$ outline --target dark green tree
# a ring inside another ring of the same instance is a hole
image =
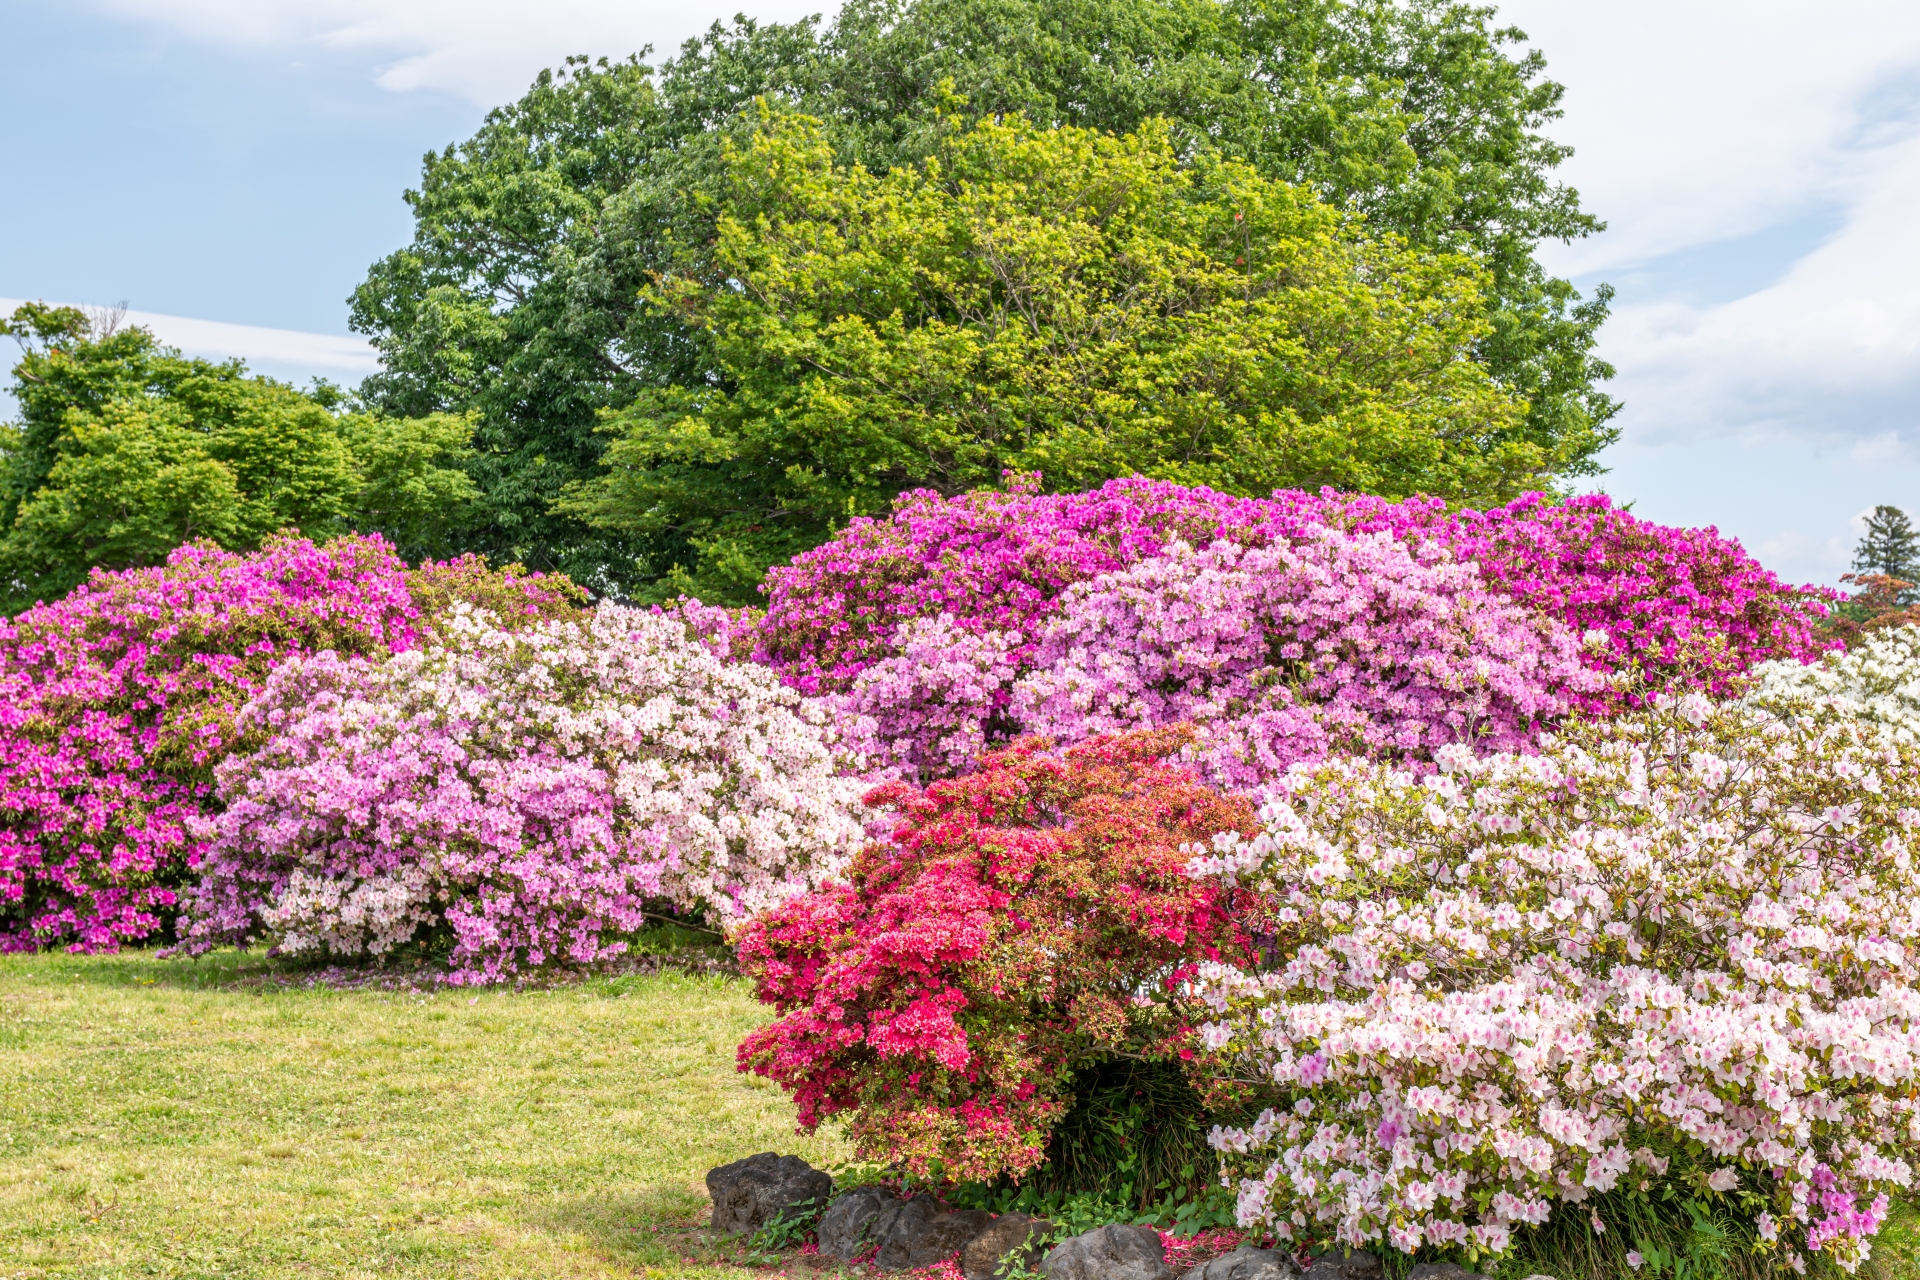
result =
[[[143,328],[102,329],[77,309],[25,304],[0,326],[24,347],[13,377],[22,420],[0,427],[0,606],[10,612],[65,593],[95,569],[157,564],[183,542],[206,538],[231,549],[250,549],[275,532],[292,527],[319,539],[351,530],[385,533],[410,557],[445,553],[476,489],[463,467],[472,423],[448,413],[401,420],[330,411],[343,405],[324,387],[317,398],[266,378],[249,376],[241,363],[184,359]]]
[[[1904,509],[1881,503],[1866,518],[1864,533],[1856,548],[1851,568],[1857,573],[1878,574],[1905,582],[1908,586],[1898,592],[1898,603],[1906,604],[1915,602],[1916,584],[1920,584],[1920,531],[1916,531]]]
[[[832,24],[718,26],[661,65],[577,59],[489,118],[469,141],[428,156],[414,206],[415,241],[376,265],[352,299],[354,323],[380,347],[386,368],[362,388],[368,402],[393,415],[469,410],[477,415],[475,476],[483,495],[475,549],[566,571],[603,587],[630,588],[698,555],[669,521],[611,532],[552,505],[568,484],[600,474],[600,416],[654,392],[718,387],[727,379],[706,332],[640,304],[653,279],[711,246],[725,144],[756,97],[821,118],[839,159],[878,172],[925,158],[953,122],[1021,112],[1035,123],[1130,132],[1156,116],[1169,120],[1181,155],[1218,151],[1360,214],[1419,249],[1470,254],[1492,277],[1475,358],[1526,408],[1525,434],[1563,477],[1592,473],[1616,406],[1599,388],[1612,371],[1591,354],[1609,295],[1583,300],[1533,260],[1541,240],[1583,237],[1599,225],[1551,174],[1568,152],[1544,135],[1562,96],[1518,31],[1496,25],[1490,7],[1423,0],[852,0]]]

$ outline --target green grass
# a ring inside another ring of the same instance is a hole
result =
[[[799,1138],[784,1096],[733,1071],[734,1044],[765,1016],[739,981],[671,974],[597,979],[548,991],[422,993],[291,989],[260,981],[266,966],[232,954],[183,963],[133,953],[116,957],[0,956],[0,1277],[602,1277],[741,1275],[698,1231],[708,1167],[771,1148],[831,1166],[847,1153],[832,1137]]]

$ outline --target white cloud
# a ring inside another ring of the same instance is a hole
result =
[[[729,20],[744,7],[760,21],[790,21],[824,7],[806,0],[767,0],[748,6],[737,0],[698,0],[691,4],[601,0],[276,0],[95,0],[117,16],[167,27],[206,41],[298,51],[304,48],[368,56],[379,85],[393,91],[440,89],[487,107],[518,97],[538,71],[574,54],[621,58],[651,44],[661,56],[718,20]]]
[[[363,376],[376,370],[379,364],[373,348],[362,338],[254,326],[127,310],[124,324],[148,327],[163,344],[179,348],[185,355],[216,360],[236,358],[280,376],[324,376],[338,379]],[[0,315],[10,314],[23,300],[0,298]]]
[[[1577,275],[1760,229],[1813,205],[1850,202],[1878,167],[1875,144],[1888,140],[1887,122],[1876,120],[1872,91],[1920,67],[1920,7],[1907,0],[1832,0],[1813,10],[1795,0],[1515,0],[1501,6],[1500,17],[1522,27],[1547,57],[1550,75],[1567,86],[1566,115],[1550,132],[1577,149],[1562,173],[1611,227],[1605,235],[1550,253],[1555,268]]]

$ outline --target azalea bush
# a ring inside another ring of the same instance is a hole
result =
[[[1815,663],[1776,661],[1756,667],[1746,698],[1757,703],[1821,701],[1840,709],[1902,743],[1920,742],[1920,626],[1909,624],[1870,631],[1857,638],[1847,650],[1831,652]]]
[[[382,539],[352,537],[319,546],[298,538],[275,538],[260,552],[244,556],[201,545],[181,546],[161,568],[96,573],[79,589],[0,624],[0,950],[64,944],[83,950],[107,949],[160,931],[201,844],[190,823],[212,800],[214,765],[244,739],[237,713],[277,664],[292,656],[320,652],[379,655],[414,645],[453,599],[484,598],[522,616],[570,611],[580,595],[566,580],[494,571],[472,558],[410,570]]]
[[[673,903],[723,927],[833,879],[863,836],[860,784],[838,774],[825,708],[783,687],[763,668],[724,660],[677,616],[603,604],[584,621],[549,621],[507,630],[491,613],[457,604],[425,645],[383,659],[322,653],[281,663],[239,717],[242,729],[266,739],[258,750],[229,757],[215,770],[223,809],[194,828],[207,843],[182,930],[189,951],[266,939],[282,954],[379,955],[438,927],[450,932],[455,979],[488,982],[552,960],[584,964],[622,951],[651,904]]]
[[[1486,513],[1448,511],[1439,502],[1286,491],[1257,501],[1135,477],[1084,494],[1044,495],[1019,479],[1005,492],[905,495],[890,520],[856,520],[837,538],[768,574],[768,612],[758,627],[757,655],[798,688],[842,696],[848,716],[866,719],[876,757],[924,779],[959,770],[982,747],[1034,730],[1071,737],[1101,726],[1101,682],[1138,683],[1146,666],[1163,666],[1184,690],[1165,710],[1195,710],[1221,726],[1291,693],[1290,724],[1236,727],[1216,760],[1222,778],[1242,786],[1304,752],[1322,750],[1323,727],[1292,728],[1347,714],[1361,700],[1384,696],[1358,737],[1434,744],[1436,724],[1484,726],[1486,717],[1433,710],[1432,690],[1468,669],[1483,687],[1487,678],[1458,654],[1505,664],[1513,653],[1490,636],[1539,635],[1541,657],[1520,659],[1528,683],[1496,718],[1526,723],[1568,708],[1607,714],[1648,691],[1729,688],[1727,681],[1766,658],[1812,658],[1820,649],[1812,631],[1825,606],[1822,592],[1786,587],[1731,542],[1712,532],[1654,526],[1593,497],[1553,506],[1535,495]],[[1180,546],[1217,558],[1239,554],[1216,542],[1266,557],[1259,572],[1289,577],[1280,594],[1321,605],[1373,600],[1359,609],[1370,624],[1344,636],[1327,616],[1308,615],[1294,632],[1251,623],[1247,600],[1231,607],[1233,622],[1194,619],[1198,629],[1236,628],[1242,646],[1269,638],[1275,651],[1260,662],[1242,654],[1197,692],[1178,668],[1207,663],[1222,635],[1192,636],[1175,624],[1196,569]],[[1357,690],[1332,673],[1355,670],[1337,661],[1307,685],[1278,651],[1297,641],[1325,656],[1341,644],[1356,654],[1404,620],[1396,593],[1412,576],[1470,625],[1437,644],[1454,659],[1392,663],[1382,653]],[[1113,645],[1143,625],[1162,631],[1161,649],[1136,661]],[[1086,616],[1146,611],[1162,622],[1088,625]],[[1566,664],[1568,636],[1582,638],[1578,664],[1599,679],[1583,679]],[[1063,660],[1074,666],[1115,661],[1136,671],[1053,671]],[[1500,613],[1475,634],[1469,600]],[[1066,703],[1036,688],[1074,687]],[[1157,580],[1167,595],[1151,602],[1141,592]],[[1122,724],[1149,723],[1139,702]],[[1397,558],[1378,539],[1405,547]],[[1244,697],[1250,679],[1265,692]],[[1632,669],[1631,685],[1610,678]]]
[[[1191,866],[1199,884],[1252,889],[1266,906],[1243,924],[1273,937],[1267,965],[1209,964],[1195,982],[1214,1015],[1199,1029],[1220,1094],[1265,1101],[1256,1123],[1216,1131],[1244,1225],[1300,1242],[1495,1255],[1528,1248],[1540,1224],[1587,1221],[1618,1275],[1658,1254],[1617,1212],[1623,1197],[1669,1215],[1687,1199],[1746,1224],[1744,1244],[1797,1270],[1820,1258],[1853,1270],[1912,1173],[1908,1158],[1920,1133],[1920,873],[1910,847],[1920,824],[1920,752],[1883,734],[1844,701],[1815,696],[1715,703],[1690,693],[1605,722],[1571,722],[1532,755],[1443,747],[1427,776],[1348,756],[1296,766],[1262,813],[1260,833],[1222,832]]]
[[[1121,1056],[1178,1061],[1188,1028],[1178,996],[1199,962],[1248,960],[1247,940],[1230,917],[1225,891],[1185,875],[1186,845],[1253,828],[1250,803],[1214,792],[1161,758],[1181,747],[1182,734],[1162,732],[1096,739],[1058,755],[1030,742],[984,756],[976,773],[921,789],[895,782],[871,798],[899,815],[888,840],[868,846],[847,869],[846,880],[749,920],[740,938],[741,965],[779,1017],[740,1044],[739,1067],[777,1081],[793,1094],[803,1129],[841,1115],[858,1153],[926,1177],[977,1179],[1028,1174],[1043,1158],[1050,1132],[1073,1102],[1075,1075]]]

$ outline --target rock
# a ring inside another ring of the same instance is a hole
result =
[[[967,1280],[1000,1280],[1001,1272],[1021,1267],[1031,1267],[1055,1228],[1052,1221],[1013,1211],[996,1217],[966,1245],[961,1254],[961,1268]]]
[[[818,1245],[821,1254],[849,1264],[875,1244],[875,1220],[886,1206],[897,1198],[879,1186],[865,1186],[845,1192],[830,1203],[817,1228]]]
[[[1490,1280],[1486,1276],[1455,1263],[1442,1262],[1417,1264],[1409,1274],[1408,1280]]]
[[[1232,1252],[1188,1271],[1181,1280],[1298,1280],[1301,1273],[1291,1257],[1280,1250],[1264,1250],[1244,1245]]]
[[[1049,1280],[1175,1280],[1177,1273],[1165,1261],[1163,1246],[1158,1233],[1148,1226],[1108,1225],[1087,1232],[1062,1242],[1047,1255],[1040,1269]]]
[[[711,1225],[714,1230],[730,1234],[755,1232],[771,1221],[802,1208],[810,1202],[825,1204],[832,1191],[832,1177],[797,1157],[766,1152],[710,1170],[705,1179],[712,1203]]]
[[[1380,1259],[1369,1252],[1357,1250],[1345,1256],[1333,1252],[1315,1258],[1306,1273],[1305,1280],[1384,1280],[1384,1271]]]
[[[993,1216],[984,1210],[955,1210],[934,1216],[907,1244],[904,1262],[894,1269],[918,1270],[960,1256],[971,1242],[992,1224]]]
[[[871,1242],[879,1244],[879,1251],[874,1260],[875,1264],[885,1270],[903,1269],[913,1241],[941,1211],[933,1199],[922,1197],[909,1200],[893,1200],[885,1203],[873,1220]]]

